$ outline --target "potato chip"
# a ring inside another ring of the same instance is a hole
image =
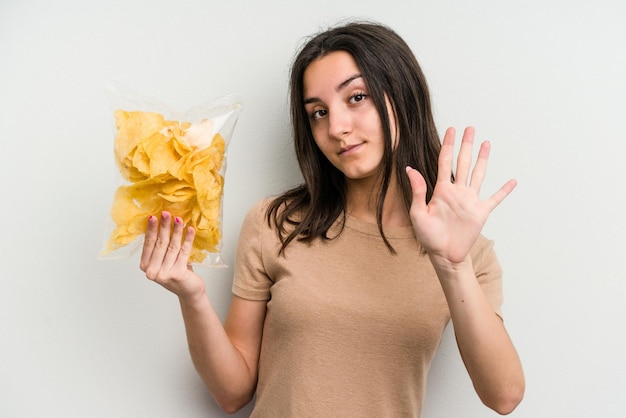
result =
[[[224,183],[223,174],[226,142],[220,133],[214,131],[215,125],[212,120],[206,119],[196,124],[167,120],[160,114],[152,112],[116,110],[114,114],[117,130],[114,151],[116,162],[122,175],[130,183],[121,186],[116,190],[111,210],[111,217],[115,226],[103,251],[103,255],[127,245],[145,233],[148,217],[166,210],[179,217],[189,226],[193,226],[197,233],[189,262],[201,263],[206,257],[208,252],[217,252],[221,237],[220,215]]]

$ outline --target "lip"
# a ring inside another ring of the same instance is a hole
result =
[[[338,154],[343,156],[352,154],[356,152],[363,144],[364,143],[357,143],[359,144],[348,145],[344,147],[341,148]]]

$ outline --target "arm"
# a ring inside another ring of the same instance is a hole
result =
[[[190,353],[195,367],[216,402],[226,411],[232,413],[243,407],[252,399],[257,384],[257,367],[260,350],[263,322],[265,315],[265,303],[249,301],[234,296],[224,326],[207,298],[204,282],[187,263],[195,235],[193,228],[188,228],[184,238],[182,221],[178,218],[174,218],[174,227],[170,238],[172,220],[169,212],[162,212],[160,223],[154,216],[150,217],[144,243],[140,266],[148,278],[158,283],[178,296],[184,321]]]
[[[490,213],[515,188],[516,182],[512,179],[487,200],[481,201],[478,196],[485,173],[489,152],[489,143],[482,143],[476,164],[470,176],[470,171],[474,130],[468,127],[464,133],[457,163],[456,180],[451,182],[455,131],[449,128],[446,133],[439,158],[439,170],[437,183],[430,202],[426,203],[426,185],[422,176],[414,169],[406,168],[413,190],[411,218],[417,238],[428,254],[440,281],[448,303],[458,345],[465,365],[478,395],[487,406],[502,414],[510,413],[519,403],[523,396],[525,385],[521,362],[500,318],[494,312],[477,280],[469,253]]]
[[[520,360],[501,319],[494,311],[476,279],[470,257],[464,263],[453,265],[435,260],[431,257],[446,296],[451,315],[458,347],[475,389],[484,404],[501,414],[507,414],[513,411],[522,399],[524,390],[524,378]]]

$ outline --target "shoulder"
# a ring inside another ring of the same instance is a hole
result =
[[[267,224],[267,212],[270,205],[273,199],[267,197],[262,199],[255,202],[248,210],[244,218],[242,229],[242,233],[251,228],[257,230],[262,227],[263,224]]]
[[[274,228],[272,228],[267,216],[267,209],[271,199],[265,198],[256,202],[249,208],[241,226],[237,247],[237,255],[238,263],[243,262],[248,265],[254,265],[259,266],[265,263],[264,255],[276,247],[278,239]]]
[[[248,217],[252,216],[254,217],[263,216],[267,213],[268,208],[274,199],[270,197],[266,197],[257,201],[250,207],[246,216]]]
[[[260,216],[267,216],[267,214],[272,212],[276,212],[280,213],[284,208],[286,202],[283,196],[267,196],[257,201],[249,208],[247,216],[253,215]]]
[[[243,222],[242,233],[251,229],[257,232],[270,230],[275,231],[277,230],[277,225],[282,214],[285,210],[286,205],[282,197],[270,196],[261,199],[255,202],[248,210]],[[283,229],[289,229],[288,225],[283,225]]]

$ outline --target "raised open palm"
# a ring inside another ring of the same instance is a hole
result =
[[[479,194],[486,171],[490,148],[489,142],[482,142],[473,171],[471,170],[474,129],[468,126],[464,132],[458,157],[454,182],[452,182],[455,135],[455,128],[449,128],[445,134],[438,162],[438,177],[431,201],[426,204],[426,182],[417,170],[407,167],[407,171],[413,191],[413,197],[410,213],[411,220],[419,243],[423,246],[430,256],[440,257],[452,263],[460,263],[464,260],[478,237],[490,213],[516,186],[516,180],[510,180],[486,200],[481,200]]]

